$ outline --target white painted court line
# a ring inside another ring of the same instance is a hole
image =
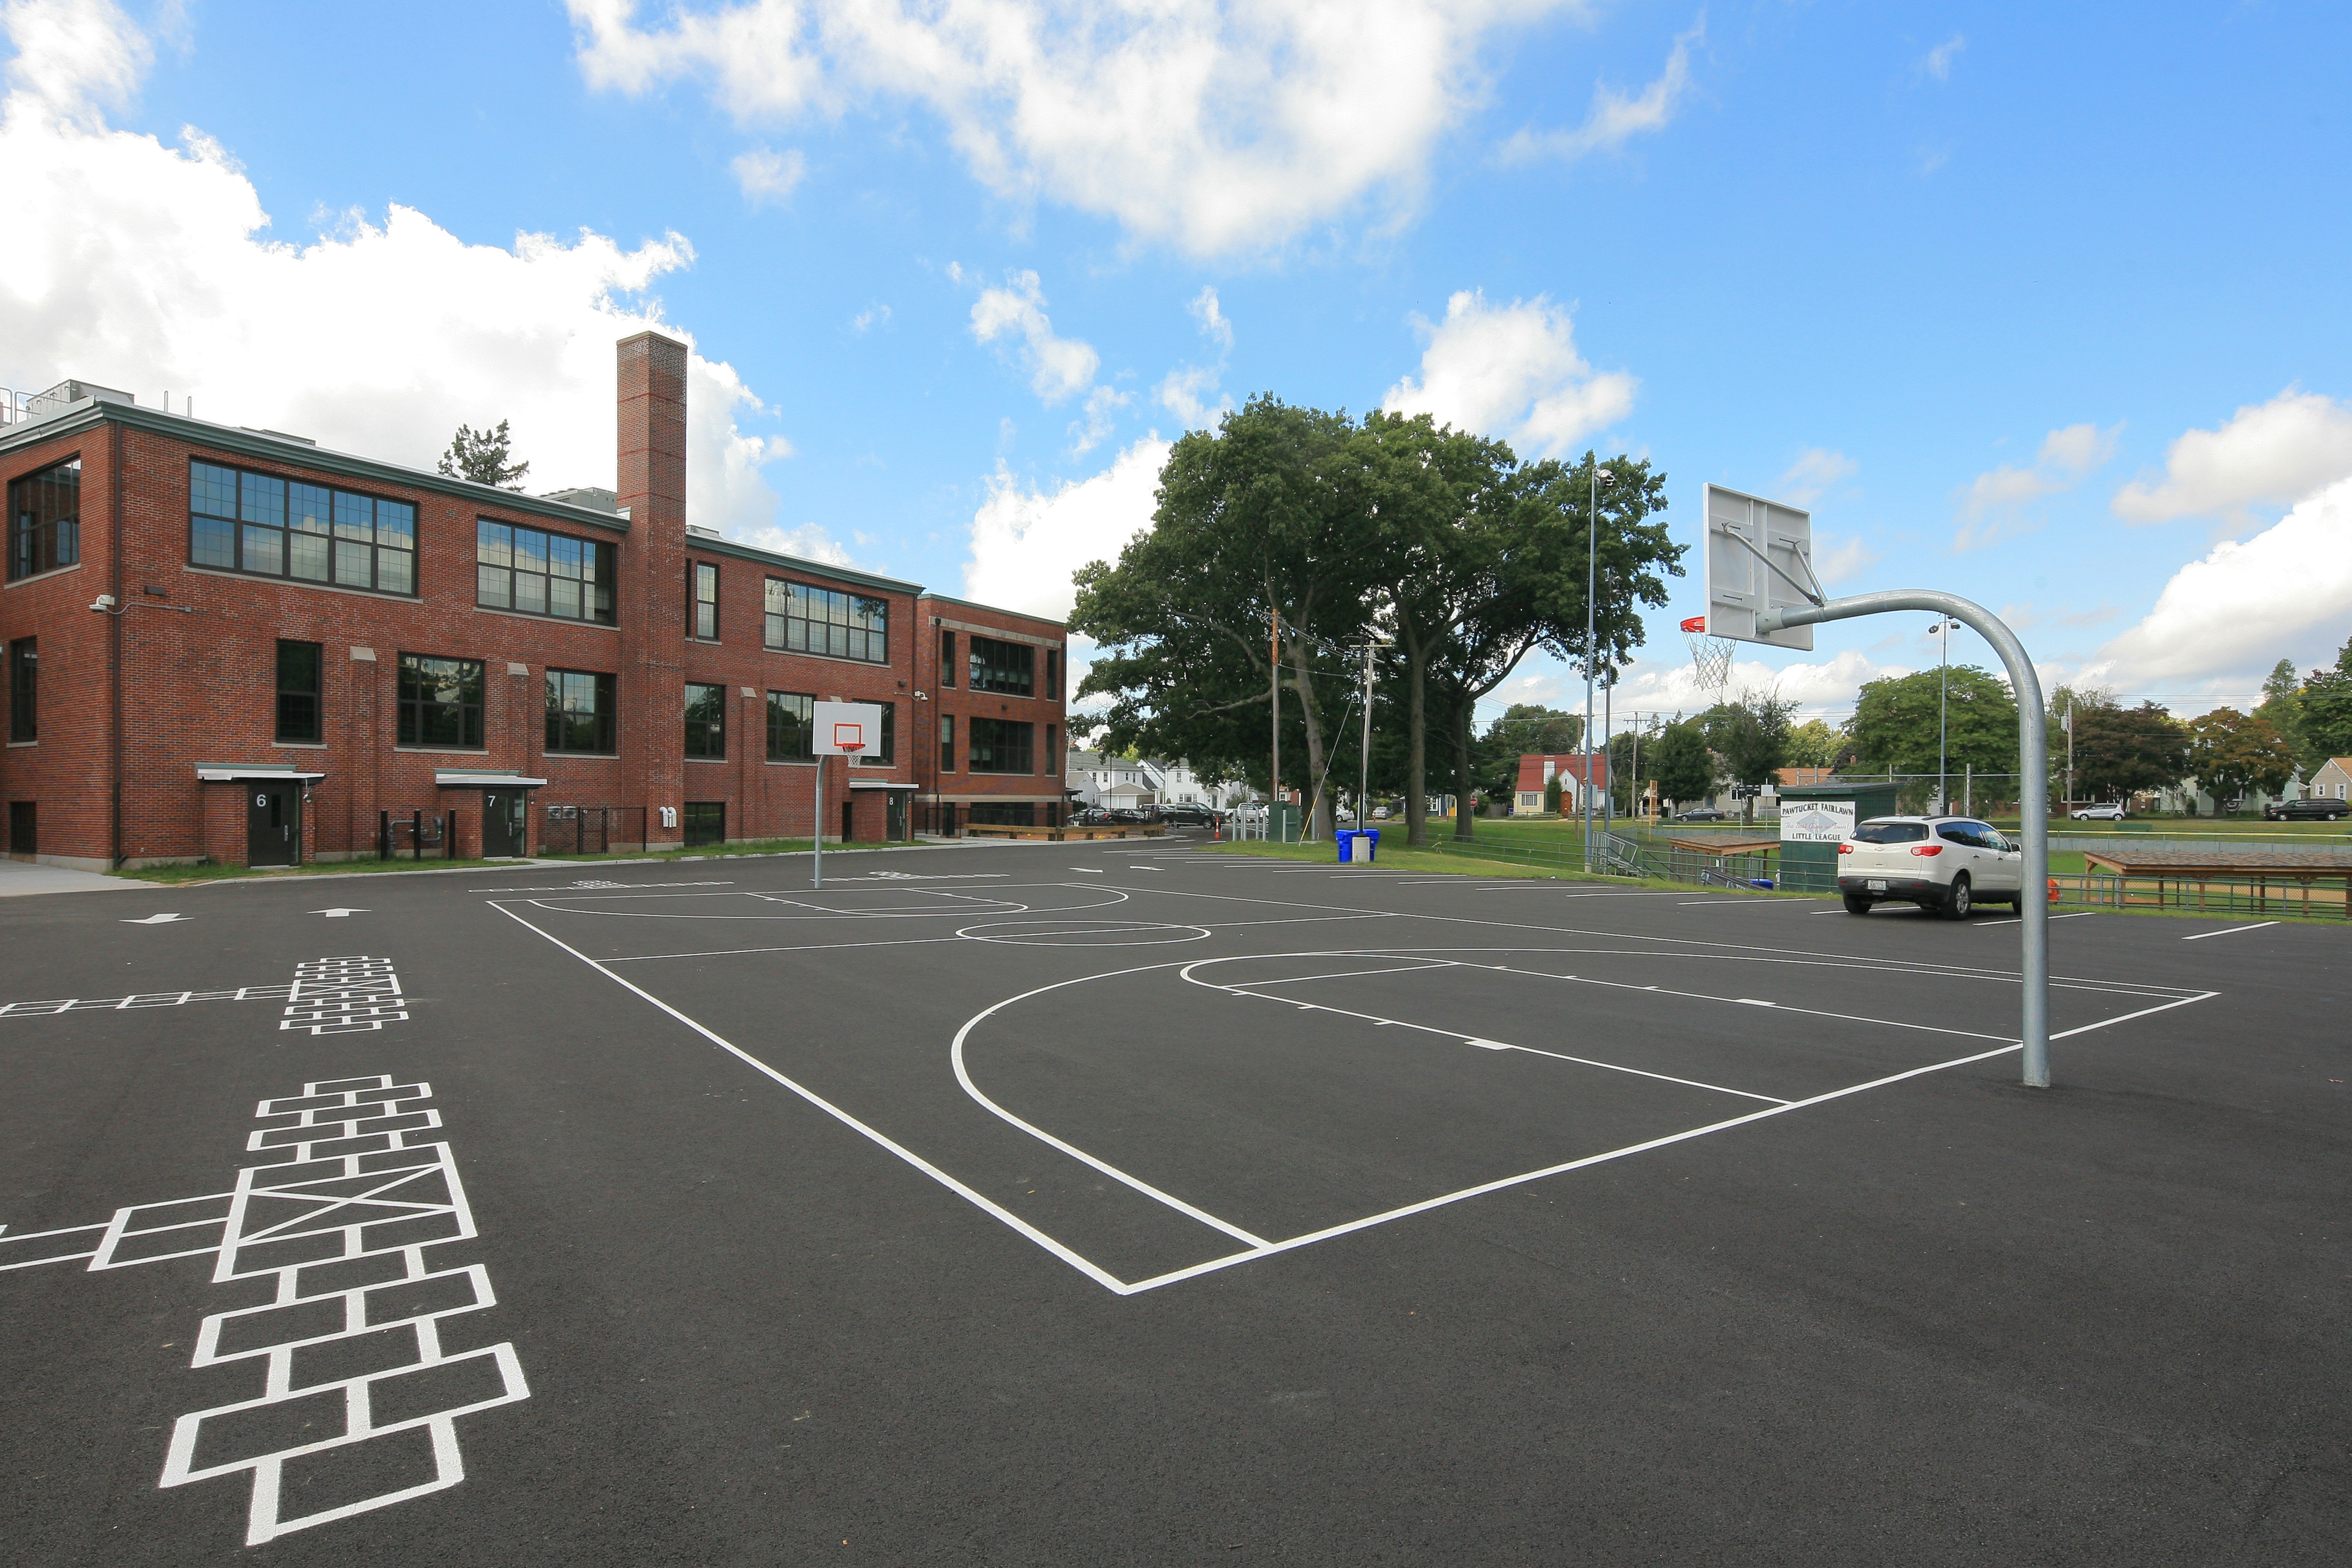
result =
[[[2021,917],[2011,916],[1987,921],[1974,921],[1970,922],[1971,929],[1988,929],[2010,924],[2021,923]],[[2056,914],[2047,917],[2052,921],[2084,918],[2106,912],[2103,910],[2084,910],[2063,914]]]
[[[2183,941],[2203,940],[2208,937],[2225,935],[2275,925],[2282,922],[2274,921],[2266,921],[2250,924],[2234,926],[2183,937]]]
[[[2217,992],[2206,992],[2196,995],[2184,997],[2155,1006],[2060,1032],[2049,1037],[2053,1040],[2087,1033],[2116,1024],[2209,999],[2221,994]]]

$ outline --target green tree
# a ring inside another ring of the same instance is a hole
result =
[[[1715,786],[1717,774],[1715,760],[1696,723],[1685,721],[1667,725],[1645,750],[1643,773],[1656,782],[1661,797],[1676,805],[1699,800],[1709,795]]]
[[[2164,709],[2152,702],[2127,709],[2113,703],[2076,709],[2074,740],[2076,792],[2084,798],[2098,800],[2125,798],[2133,793],[2171,787],[2188,776],[2188,731]]]
[[[2201,790],[2214,800],[2218,808],[2253,791],[2276,795],[2294,773],[2294,759],[2284,741],[2267,721],[2221,706],[2190,721],[2187,764]]]
[[[2298,767],[2307,777],[2326,758],[2308,758],[2302,707],[2301,679],[2290,659],[2281,658],[2263,683],[2263,701],[2254,709],[2254,715],[2269,721],[2297,756]]]
[[[1476,784],[1486,798],[1508,799],[1517,790],[1519,758],[1530,754],[1567,755],[1580,752],[1581,716],[1536,704],[1515,704],[1490,723],[1477,743]]]
[[[438,473],[502,489],[520,489],[519,482],[529,473],[530,462],[511,462],[509,422],[502,418],[496,427],[477,432],[461,423],[447,450],[438,461]]]
[[[1078,593],[1070,627],[1104,646],[1076,696],[1112,699],[1095,726],[1107,747],[1190,758],[1195,766],[1264,780],[1271,766],[1268,709],[1278,686],[1286,782],[1310,791],[1325,777],[1333,742],[1328,717],[1344,711],[1358,685],[1343,647],[1369,625],[1373,594],[1388,574],[1350,446],[1356,428],[1346,416],[1291,406],[1265,395],[1225,416],[1217,433],[1192,432],[1176,443],[1162,471],[1153,529],[1129,541],[1115,565],[1096,561],[1075,574]],[[1317,826],[1331,828],[1331,792],[1323,790]]]
[[[1843,737],[1824,720],[1815,719],[1791,728],[1788,733],[1786,765],[1823,768],[1835,766]]]
[[[1933,776],[1937,772],[1939,670],[1928,669],[1909,675],[1864,684],[1849,731],[1858,754],[1897,774]],[[2010,775],[2016,770],[2018,718],[2015,701],[2005,683],[1979,667],[1957,664],[1948,669],[1948,763],[1949,775],[1956,779],[1971,768],[1978,774]],[[1926,790],[1915,785],[1903,793],[1922,799]]]
[[[2299,691],[2297,704],[2301,738],[2298,759],[2306,778],[2329,758],[2352,755],[2352,639],[2347,639],[2331,669],[2313,669],[2305,679]]]
[[[1719,704],[1700,718],[1699,724],[1710,748],[1722,758],[1726,772],[1736,784],[1755,786],[1769,782],[1787,762],[1788,740],[1795,701],[1779,698],[1775,692],[1746,692],[1735,700]],[[1743,801],[1743,820],[1752,820],[1752,797]]]
[[[1544,792],[1544,808],[1547,813],[1556,816],[1559,815],[1564,793],[1560,777],[1557,773],[1546,782]]]

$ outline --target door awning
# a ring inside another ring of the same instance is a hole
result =
[[[913,794],[918,792],[919,786],[912,783],[901,783],[887,781],[874,781],[852,780],[849,784],[851,791],[886,791]]]
[[[445,788],[540,787],[546,784],[546,779],[523,776],[510,772],[488,772],[467,770],[442,770],[436,773],[436,786]]]
[[[199,782],[240,782],[256,780],[311,782],[325,778],[325,773],[298,771],[289,765],[210,763],[197,763],[194,770]]]

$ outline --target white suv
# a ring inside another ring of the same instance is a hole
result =
[[[2021,849],[1989,824],[1966,817],[1889,816],[1860,823],[1853,838],[1839,844],[1838,886],[1847,913],[1866,914],[1879,901],[1908,902],[1949,919],[1966,919],[1977,902],[2018,903],[2023,888]]]

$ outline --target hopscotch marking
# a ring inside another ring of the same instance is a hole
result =
[[[392,960],[360,955],[308,961],[299,964],[289,1004],[279,1025],[281,1030],[306,1030],[313,1036],[381,1030],[386,1022],[409,1018]]]
[[[0,1017],[55,1016],[70,1012],[106,1010],[123,1011],[177,1006],[202,1001],[289,1000],[295,988],[290,984],[222,989],[151,993],[97,999],[71,998],[0,1004]]]
[[[174,1425],[159,1485],[167,1489],[249,1472],[247,1546],[446,1489],[465,1479],[455,1425],[457,1418],[530,1397],[511,1342],[449,1355],[441,1348],[440,1321],[498,1305],[484,1266],[434,1267],[425,1249],[478,1235],[446,1142],[417,1140],[442,1125],[427,1083],[402,1085],[384,1075],[305,1083],[302,1095],[261,1101],[247,1148],[277,1158],[242,1170],[230,1192],[121,1209],[106,1223],[0,1239],[0,1259],[20,1247],[32,1256],[0,1262],[0,1271],[83,1259],[91,1272],[214,1253],[213,1281],[274,1279],[270,1301],[205,1317],[196,1338],[192,1368],[254,1361],[264,1373],[261,1395],[183,1415]],[[298,1493],[306,1469],[322,1455],[418,1431],[429,1447],[430,1476],[337,1507],[288,1519],[281,1510],[290,1465]],[[362,1335],[398,1345],[406,1360],[355,1375],[307,1377],[298,1355]],[[341,1432],[275,1447],[247,1414],[299,1401],[317,1402],[311,1427],[340,1419]],[[367,1258],[387,1260],[377,1278],[352,1284],[344,1265]]]

